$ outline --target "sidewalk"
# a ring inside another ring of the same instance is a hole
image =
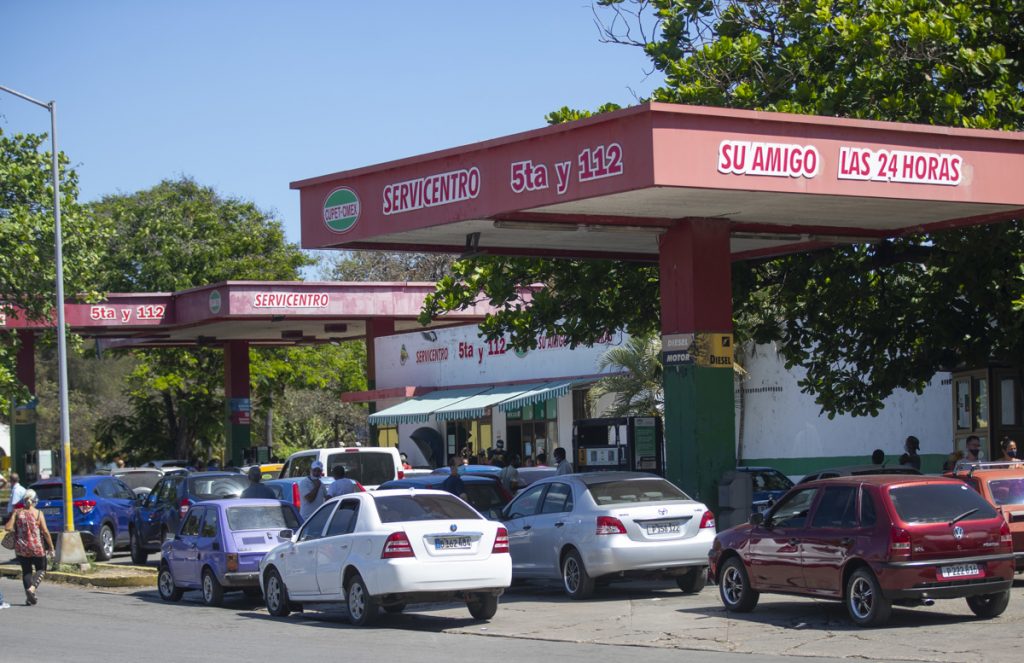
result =
[[[96,563],[93,572],[47,571],[46,582],[60,582],[99,587],[115,587],[156,588],[157,569],[150,567],[142,567],[114,564]],[[9,563],[0,564],[0,577],[15,578],[20,580],[22,573],[20,565],[13,561]]]

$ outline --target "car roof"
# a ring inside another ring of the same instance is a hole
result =
[[[205,500],[193,506],[202,506],[209,505],[225,507],[232,506],[281,506],[284,502],[275,499],[265,498],[228,498],[224,499]]]
[[[553,481],[566,476],[571,476],[588,486],[619,481],[623,481],[643,479],[659,479],[663,478],[651,473],[635,472],[613,471],[597,471],[599,472],[582,473],[578,473],[571,475],[557,475],[540,480],[543,481]]]
[[[736,469],[738,471],[748,472],[763,471],[769,471],[780,472],[776,468],[765,466],[737,466]]]
[[[378,489],[392,487],[413,487],[427,485],[440,485],[448,478],[435,474],[429,474],[399,479],[395,479],[384,482]],[[465,484],[498,485],[492,477],[468,474],[460,477]]]
[[[922,474],[919,470],[907,465],[893,465],[889,466],[869,465],[854,465],[822,469],[808,474],[813,475],[827,473],[837,473],[841,476],[876,474]]]
[[[1024,478],[1024,467],[1018,469],[1002,468],[982,468],[971,471],[967,470],[961,470],[954,473],[951,476],[962,479],[972,476],[989,479],[1018,478]]]
[[[854,485],[865,484],[879,486],[887,486],[934,483],[939,484],[956,484],[963,485],[962,481],[949,477],[930,475],[900,474],[872,474],[870,475],[857,475],[833,477],[814,480],[801,485],[801,488],[817,486],[823,486],[843,484]]]

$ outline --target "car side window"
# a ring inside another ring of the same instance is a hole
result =
[[[868,490],[861,488],[860,523],[861,527],[872,527],[877,523],[877,518],[874,499]]]
[[[536,512],[538,504],[547,485],[546,484],[529,488],[525,491],[510,504],[508,513],[510,518],[517,518],[532,515]]]
[[[115,480],[114,484],[116,491],[116,498],[125,499],[131,500],[135,499],[135,494],[122,480]]]
[[[856,508],[857,504],[857,488],[853,486],[830,486],[825,488],[814,514],[811,524],[813,528],[853,528],[857,526]]]
[[[161,491],[158,502],[172,504],[176,501],[177,492],[176,487],[177,482],[173,479],[172,479],[165,482]]]
[[[329,503],[324,505],[310,517],[303,527],[298,540],[300,542],[308,540],[318,539],[323,536],[324,528],[335,507],[335,503]]]
[[[354,529],[356,523],[359,505],[359,500],[344,500],[338,507],[327,530],[326,537],[347,534],[351,533]]]
[[[805,523],[809,511],[817,491],[816,487],[798,491],[783,499],[771,513],[772,527],[802,527]]]
[[[290,460],[290,465],[287,469],[288,472],[287,477],[303,477],[308,475],[313,462],[317,456],[310,454],[309,455],[299,456]]]
[[[188,516],[182,525],[180,532],[182,536],[195,536],[199,533],[200,522],[205,509],[201,508],[193,508],[190,511]]]
[[[219,511],[215,508],[206,508],[206,514],[200,532],[200,536],[206,538],[215,538],[218,536],[219,528]]]
[[[559,513],[572,511],[573,505],[573,500],[571,486],[565,483],[551,483],[547,493],[544,497],[541,507],[541,513]]]
[[[114,485],[112,480],[104,480],[97,483],[94,490],[98,496],[106,498],[112,498],[116,496]]]

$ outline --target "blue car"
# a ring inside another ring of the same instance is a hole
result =
[[[166,475],[156,484],[151,492],[140,500],[130,527],[130,546],[133,563],[142,565],[147,562],[149,554],[159,551],[163,542],[178,530],[181,520],[194,503],[214,499],[237,498],[249,484],[248,477],[237,473],[220,471],[222,472],[200,472]]]
[[[108,561],[116,550],[128,547],[130,543],[130,525],[135,507],[135,494],[124,482],[115,477],[107,475],[72,476],[72,505],[75,530],[80,532],[85,546],[93,550],[98,561]],[[64,488],[62,479],[56,478],[39,481],[31,485],[39,497],[38,507],[45,516],[47,527],[53,534],[64,530],[64,513],[63,508]]]
[[[264,554],[282,542],[290,539],[300,522],[297,509],[290,504],[268,499],[227,499],[203,501],[191,506],[174,537],[163,544],[158,583],[159,596],[167,601],[179,601],[186,590],[201,590],[203,602],[211,606],[221,605],[225,591],[240,590],[255,598],[261,597],[259,567]]]
[[[468,503],[485,517],[491,520],[501,520],[501,509],[510,501],[512,496],[505,491],[497,480],[491,477],[468,474],[461,475],[464,484]],[[378,486],[377,491],[396,489],[428,489],[443,490],[442,484],[450,473],[442,474],[431,474],[389,481]]]
[[[769,467],[743,466],[737,467],[737,471],[744,472],[751,475],[752,485],[752,513],[763,513],[788,491],[794,484],[788,477],[776,469]]]

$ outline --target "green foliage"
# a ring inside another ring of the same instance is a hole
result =
[[[372,281],[377,282],[434,282],[449,274],[453,256],[445,254],[429,254],[402,252],[372,251],[355,251],[353,252],[332,252],[323,262],[320,267],[322,278],[333,281],[354,282]]]
[[[1024,125],[1024,5],[1014,0],[998,0],[983,4],[943,0],[599,0],[599,11],[610,11],[612,19],[601,25],[605,40],[642,47],[666,81],[651,97],[657,101],[978,128],[1020,130]],[[1024,229],[1016,222],[882,242],[733,266],[736,340],[777,341],[787,363],[808,369],[801,386],[829,413],[874,414],[898,387],[919,393],[937,370],[1000,359],[1022,363]],[[574,344],[591,342],[610,329],[625,328],[637,336],[658,330],[658,270],[652,265],[485,257],[458,262],[423,310],[422,321],[485,298],[500,311],[481,326],[489,337],[510,333],[515,346],[529,347],[537,333],[563,334]],[[563,108],[548,115],[550,122],[573,121],[591,113]],[[519,287],[544,284],[531,302],[521,298]],[[657,26],[658,38],[648,38],[651,24]]]
[[[261,211],[253,203],[224,197],[186,177],[133,194],[108,196],[91,206],[95,214],[115,227],[116,237],[106,245],[102,285],[111,292],[156,292],[181,290],[228,280],[298,280],[300,268],[312,263],[296,245],[286,243],[281,223]],[[224,442],[223,354],[219,349],[197,348],[138,351],[139,363],[129,379],[130,414],[119,414],[100,423],[100,440],[105,448],[188,458],[197,453],[205,457],[218,456]],[[259,389],[280,391],[285,368],[262,368],[262,351],[250,351],[252,371],[264,377]]]
[[[599,372],[612,367],[617,373],[600,379],[589,392],[592,404],[605,395],[614,395],[613,405],[607,411],[598,415],[611,417],[634,416],[662,417],[664,408],[664,396],[662,380],[661,344],[659,336],[638,337],[632,335],[625,346],[609,348],[602,356],[598,365]]]
[[[6,136],[0,129],[0,248],[0,294],[0,315],[11,318],[19,308],[28,319],[41,320],[51,319],[56,301],[52,169],[52,153],[39,151],[47,140],[47,135],[21,134]],[[80,293],[86,299],[94,297],[97,286],[95,275],[100,259],[99,248],[109,235],[108,226],[77,204],[78,178],[65,154],[58,155],[60,191],[65,293]],[[0,411],[9,412],[11,396],[23,401],[28,395],[14,376],[17,348],[17,339],[11,336],[8,342],[0,343]]]

